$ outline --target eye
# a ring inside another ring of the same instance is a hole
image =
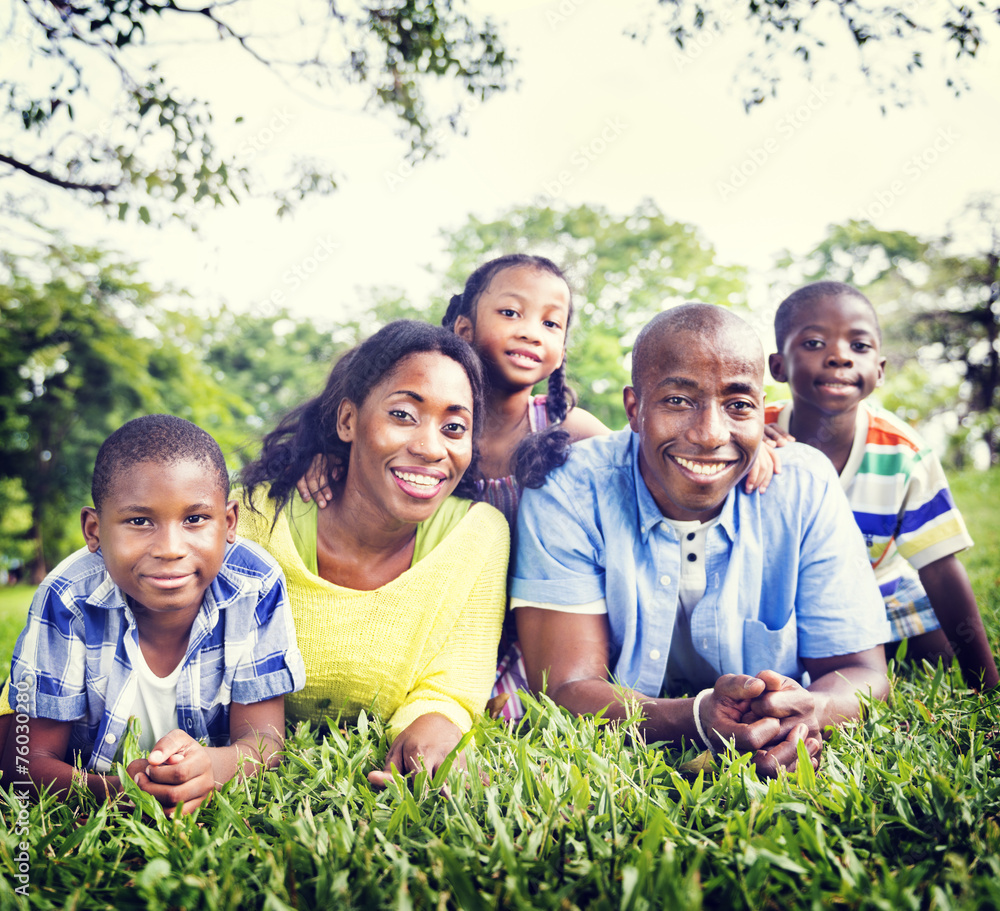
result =
[[[510,318],[516,318],[520,316],[519,312],[511,308],[501,308],[498,312],[503,316]]]
[[[132,517],[126,520],[126,524],[133,527],[144,527],[151,524],[149,519],[145,517]]]
[[[210,517],[203,515],[197,514],[195,515],[189,516],[185,519],[185,523],[189,525],[199,525],[210,521]]]
[[[823,342],[818,339],[808,339],[803,342],[803,347],[809,350],[817,350],[823,346]]]
[[[542,322],[546,328],[558,330],[562,330],[562,325],[556,321],[552,320],[546,320]]]
[[[734,402],[729,407],[740,414],[752,414],[756,409],[755,403],[745,400],[739,400]]]
[[[665,404],[676,407],[682,406],[686,404],[686,400],[683,396],[675,395],[671,395],[664,398],[663,400]]]
[[[462,422],[456,421],[444,425],[443,430],[446,434],[457,437],[465,434],[468,430],[467,426]]]
[[[413,415],[404,409],[398,408],[389,411],[389,415],[394,418],[401,421],[410,421],[414,420]]]
[[[856,341],[851,344],[854,351],[864,352],[871,349],[873,347],[865,342]]]

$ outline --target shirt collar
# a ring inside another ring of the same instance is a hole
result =
[[[669,537],[676,540],[676,530],[665,518],[642,477],[639,460],[639,437],[633,430],[630,444],[637,505],[637,523],[643,544],[647,543],[649,536],[658,524],[663,523]],[[738,499],[743,479],[728,493],[717,523],[726,533],[730,540],[734,540],[738,523],[736,513]]]

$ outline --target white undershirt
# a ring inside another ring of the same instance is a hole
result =
[[[141,724],[140,747],[143,752],[148,752],[161,737],[178,727],[177,718],[177,684],[184,661],[179,661],[176,668],[166,677],[161,678],[155,675],[146,662],[140,646],[137,650],[137,657],[134,668],[138,684],[132,714],[136,716]]]

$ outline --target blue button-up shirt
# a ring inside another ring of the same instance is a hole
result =
[[[690,613],[691,644],[717,676],[726,673],[756,674],[767,668],[800,680],[805,670],[801,658],[821,658],[863,651],[891,638],[884,607],[858,529],[831,463],[817,449],[792,443],[781,450],[782,469],[764,493],[745,494],[742,483],[729,493],[717,521],[706,531],[706,593]],[[681,547],[675,529],[662,515],[640,474],[638,436],[629,429],[573,445],[568,463],[552,472],[541,489],[524,491],[519,513],[516,555],[510,595],[528,601],[575,606],[606,599],[612,647],[610,671],[618,681],[649,696],[661,695],[678,605]],[[690,682],[711,687],[715,678]]]
[[[107,573],[102,555],[83,548],[56,566],[35,593],[25,628],[14,647],[9,694],[10,707],[29,716],[72,722],[69,762],[78,751],[89,770],[108,771],[124,734],[137,696],[136,658],[139,642],[135,618],[123,595]],[[177,727],[213,747],[229,743],[229,703],[253,704],[303,687],[304,670],[288,605],[283,573],[273,558],[251,541],[240,540],[228,546],[221,570],[206,591],[202,608],[194,620],[177,685]]]

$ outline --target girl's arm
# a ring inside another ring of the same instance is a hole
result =
[[[564,420],[559,426],[570,434],[570,443],[596,436],[608,434],[612,431],[592,414],[581,408],[575,406],[569,412]]]

